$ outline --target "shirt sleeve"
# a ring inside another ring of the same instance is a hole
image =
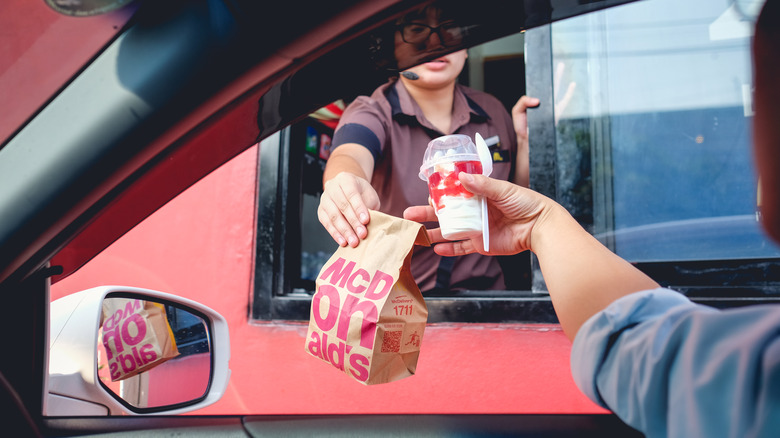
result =
[[[627,424],[652,437],[747,437],[780,436],[780,305],[758,305],[726,310],[719,310],[692,302],[681,294],[667,289],[656,289],[636,293],[623,297],[589,319],[577,333],[572,347],[571,368],[576,385],[592,400],[611,410]]]
[[[332,150],[345,143],[355,143],[366,147],[373,155],[375,162],[380,159],[384,146],[384,140],[387,136],[387,119],[380,103],[368,96],[360,96],[346,108],[334,133],[334,137],[332,141]]]

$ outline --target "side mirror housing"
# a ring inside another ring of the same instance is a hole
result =
[[[226,389],[230,374],[229,364],[230,352],[228,325],[222,316],[204,305],[171,294],[143,289],[119,286],[102,286],[72,294],[52,302],[50,306],[49,369],[44,409],[45,416],[173,415],[188,412],[213,404],[221,398]],[[163,358],[160,346],[166,351]]]

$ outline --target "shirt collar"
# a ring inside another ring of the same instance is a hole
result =
[[[401,81],[396,81],[390,85],[386,95],[392,111],[393,118],[415,118],[422,126],[422,111],[403,85]],[[485,110],[465,94],[462,85],[456,84],[455,88],[454,105],[454,111],[453,116],[458,128],[472,121],[477,122],[483,122],[490,119]]]

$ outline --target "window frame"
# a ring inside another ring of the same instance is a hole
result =
[[[290,146],[301,144],[292,128],[288,127],[262,142],[258,156],[258,213],[255,258],[254,285],[250,318],[255,321],[286,320],[299,321],[308,320],[313,289],[304,291],[291,285],[291,277],[300,263],[301,241],[301,181],[300,166],[290,166],[303,160],[303,148]],[[668,287],[687,296],[693,301],[719,308],[737,307],[745,305],[780,302],[780,259],[744,259],[738,260],[659,262],[633,264],[664,287]],[[529,137],[533,144],[529,152],[531,189],[559,201],[557,149],[553,95],[552,26],[547,24],[526,31],[526,79],[526,94],[540,98],[541,105],[528,113]],[[531,254],[531,290],[481,291],[464,291],[451,296],[426,296],[430,323],[532,323],[549,324],[558,322],[537,259]],[[610,221],[610,211],[593,211],[591,220]],[[602,185],[605,196],[609,196],[612,182],[605,179],[592,183]],[[599,121],[602,130],[608,126],[608,118]],[[614,249],[614,242],[603,241],[608,248]]]
[[[296,274],[296,264],[300,264],[301,232],[301,189],[300,166],[291,166],[291,163],[302,163],[303,148],[289,146],[302,139],[295,137],[293,129],[288,127],[261,142],[258,157],[258,212],[255,254],[254,287],[250,319],[257,321],[270,321],[281,320],[300,321],[309,320],[311,301],[314,290],[303,291],[292,287],[291,276]],[[466,291],[454,296],[426,296],[429,323],[463,322],[470,323],[532,323],[553,324],[558,322],[549,295],[528,291]]]

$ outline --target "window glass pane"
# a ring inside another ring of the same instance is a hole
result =
[[[635,262],[759,258],[780,256],[780,249],[763,235],[758,219],[757,179],[751,156],[752,86],[750,50],[753,22],[729,0],[646,0],[552,24],[552,39],[559,199],[589,229],[621,256]],[[749,2],[748,11],[758,6]]]
[[[315,282],[321,268],[336,250],[338,246],[318,220],[317,211],[320,200],[319,196],[304,194],[302,201],[302,209],[301,213],[303,238],[301,240],[301,279],[307,283],[302,284],[306,291],[313,291]]]
[[[290,178],[300,178],[301,192],[300,217],[301,221],[300,260],[300,279],[293,279],[293,291],[313,293],[317,276],[322,267],[336,250],[338,246],[319,221],[317,212],[322,192],[322,180],[324,167],[330,152],[330,144],[337,119],[321,122],[314,118],[330,109],[326,108],[292,127],[291,148],[304,149],[302,160],[292,160],[291,166],[301,164],[300,172],[291,169]],[[331,104],[332,111],[339,107]]]

